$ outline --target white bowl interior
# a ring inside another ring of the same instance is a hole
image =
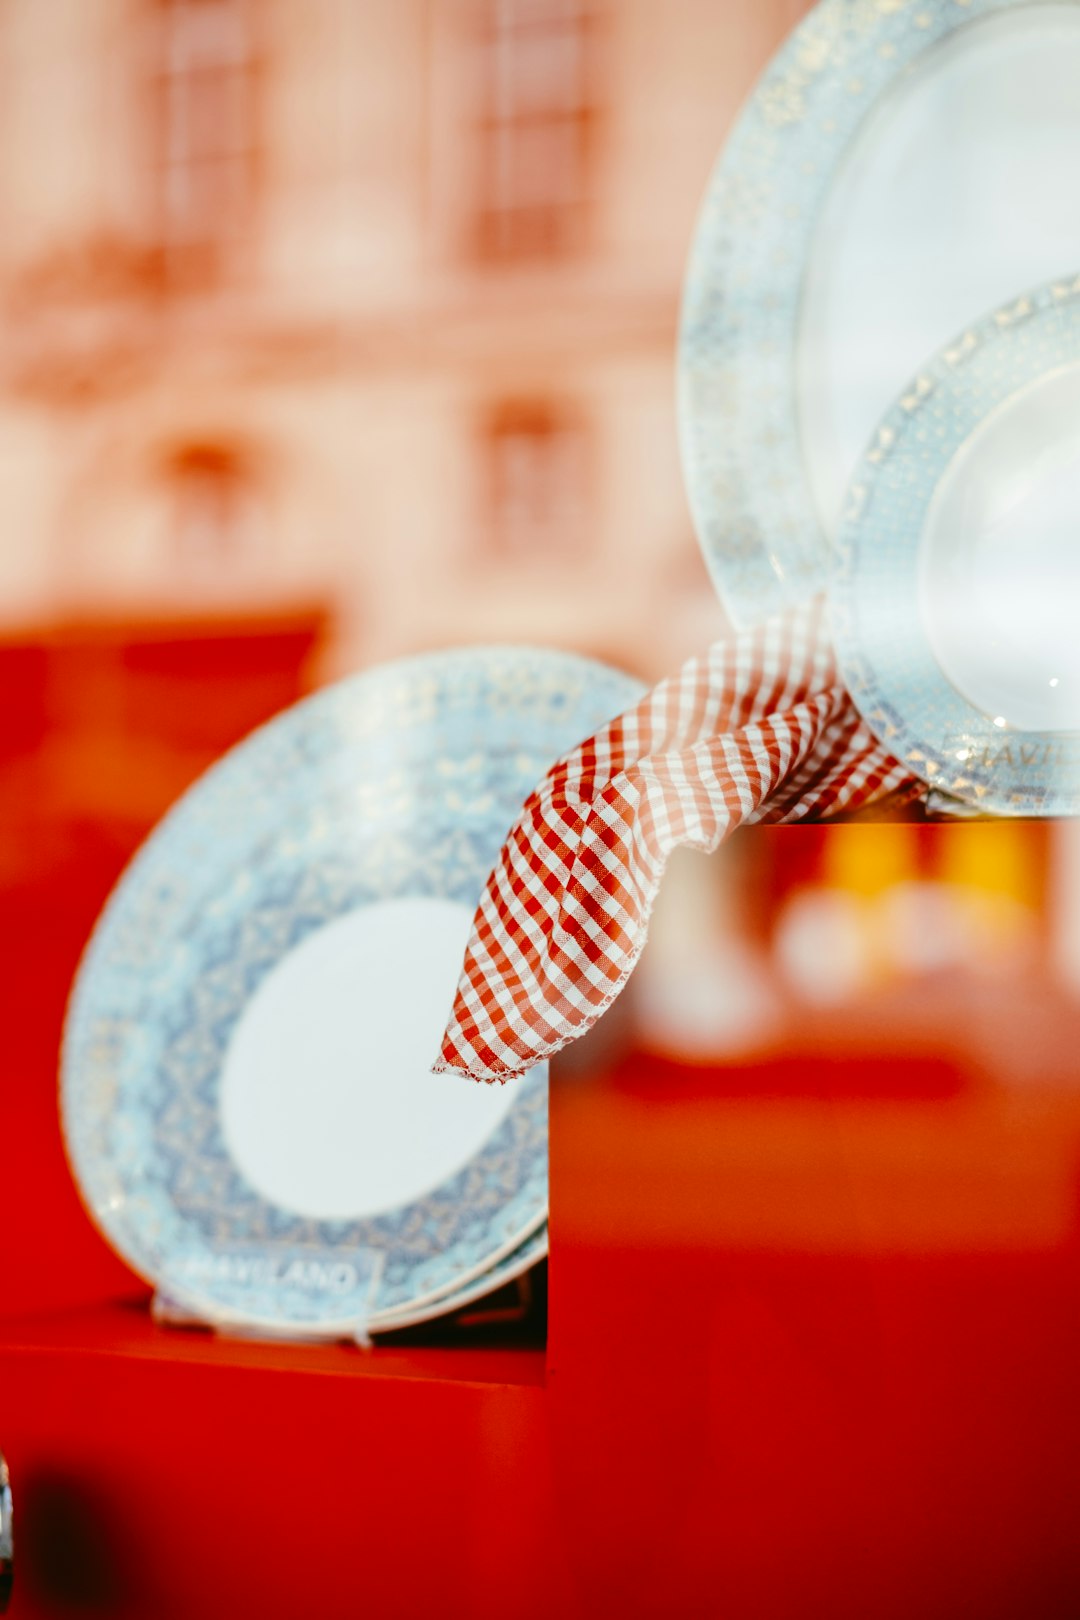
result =
[[[921,615],[934,655],[946,676],[969,702],[1000,726],[1029,731],[1080,731],[1080,364],[1040,379],[988,416],[948,467],[930,506],[919,547],[919,601]]]
[[[247,1004],[228,1046],[220,1084],[220,1115],[226,1145],[239,1169],[259,1193],[279,1208],[320,1220],[370,1217],[419,1199],[468,1164],[511,1108],[517,1088],[471,1084],[430,1071],[453,999],[472,920],[471,908],[442,898],[411,897],[385,900],[348,913],[309,935],[271,970]]]
[[[969,23],[932,50],[910,74],[901,76],[870,115],[837,175],[816,229],[804,281],[797,360],[797,407],[807,469],[823,524],[833,533],[845,488],[876,426],[923,362],[972,321],[1031,287],[1080,268],[1080,190],[1075,177],[1080,116],[1080,5],[1036,4]]]

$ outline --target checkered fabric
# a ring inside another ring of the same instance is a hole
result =
[[[925,795],[926,786],[886,752],[859,715],[840,678],[818,601],[728,641],[716,643],[559,761],[530,797],[506,841],[477,910],[457,994],[435,1069],[491,1082],[522,1073],[586,1032],[622,990],[644,946],[649,917],[668,857],[679,844],[711,853],[741,823],[819,819],[889,799],[899,805]]]

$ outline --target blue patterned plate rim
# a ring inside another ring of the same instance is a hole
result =
[[[521,1275],[546,1256],[549,1248],[548,1226],[546,1221],[533,1235],[478,1278],[433,1302],[429,1302],[415,1309],[384,1316],[371,1323],[374,1331],[387,1331],[419,1325],[438,1317],[456,1312],[493,1292]]]
[[[204,1320],[324,1336],[441,1298],[497,1266],[544,1226],[547,1214],[547,1068],[524,1077],[506,1116],[467,1166],[424,1199],[367,1219],[326,1221],[294,1215],[267,1202],[243,1179],[223,1144],[215,1090],[230,1033],[258,982],[302,939],[359,906],[406,895],[434,895],[474,908],[509,827],[532,788],[559,756],[642,695],[641,682],[595,661],[547,649],[506,646],[421,654],[356,675],[299,702],[232,749],[181,798],[134,857],[103,910],[76,974],[62,1042],[60,1099],[65,1148],[84,1205],[110,1245],[169,1301]]]
[[[1032,385],[1080,365],[1080,275],[1070,275],[1020,297],[963,331],[914,377],[879,427],[849,487],[837,540],[837,555],[829,595],[831,627],[844,679],[862,715],[885,746],[936,790],[987,813],[1036,816],[1068,816],[1080,813],[1080,732],[1022,730],[984,712],[967,699],[948,678],[934,655],[920,611],[917,565],[925,521],[943,477],[980,425]]]
[[[695,529],[714,586],[731,618],[740,627],[755,624],[824,590],[832,557],[806,471],[797,413],[795,363],[804,277],[820,213],[850,144],[884,95],[930,51],[962,29],[996,14],[1027,8],[1042,0],[820,0],[780,47],[751,92],[715,164],[698,216],[685,275],[679,337],[677,388],[681,458]]]

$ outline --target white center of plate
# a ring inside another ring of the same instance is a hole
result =
[[[832,185],[817,225],[803,285],[797,365],[800,432],[809,476],[822,522],[833,531],[848,482],[878,423],[924,362],[972,322],[1031,288],[1080,267],[1080,189],[1075,180],[1080,130],[1080,5],[1034,4],[965,25],[924,57],[912,74],[900,75],[857,135]]]
[[[348,913],[310,935],[266,976],[245,1009],[227,1049],[220,1087],[221,1119],[228,1151],[247,1180],[271,1203],[300,1215],[325,1219],[368,1217],[419,1199],[468,1163],[507,1114],[516,1093],[514,1086],[480,1085],[430,1071],[451,1006],[473,915],[465,905],[427,897],[387,900]]]
[[[994,720],[1027,731],[1080,730],[1080,367],[1072,367],[1035,383],[986,419],[949,466],[930,506],[920,548],[920,611],[935,657],[950,681],[973,705]]]

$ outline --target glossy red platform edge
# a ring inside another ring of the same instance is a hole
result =
[[[1080,1614],[1080,1410],[1075,1369],[1080,1362],[1080,1091],[1068,1017],[1043,987],[1007,983],[995,995],[1030,1047],[1054,1027],[1059,1044],[1007,1084],[1008,1042],[976,1025],[992,1013],[954,1008],[954,1048],[940,1052],[940,997],[907,1009],[888,1046],[879,1028],[847,1040],[835,1090],[821,1029],[816,1063],[794,1068],[790,1051],[753,1068],[695,1072],[652,1063],[605,1076],[558,1066],[553,1086],[551,1306],[548,1351],[284,1346],[153,1326],[142,1294],[101,1247],[72,1198],[50,1226],[27,1223],[19,1262],[34,1311],[0,1320],[0,1440],[11,1463],[21,1530],[14,1616],[337,1615],[507,1617],[668,1617],[1039,1620]],[[26,1113],[17,1173],[26,1216],[50,1193],[53,1118]]]

